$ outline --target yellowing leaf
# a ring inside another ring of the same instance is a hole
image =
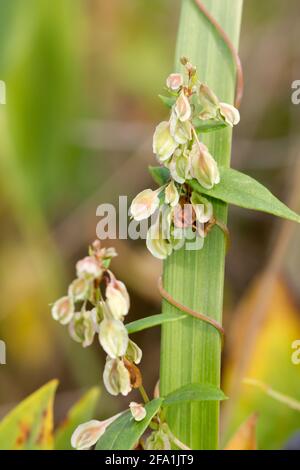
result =
[[[257,416],[258,415],[254,414],[248,418],[247,421],[242,424],[236,433],[227,445],[224,450],[257,450],[256,437]]]
[[[93,387],[70,409],[65,420],[58,428],[55,435],[55,446],[54,446],[56,450],[72,450],[71,441],[71,437],[73,433],[77,426],[94,418],[94,414],[95,410],[100,394],[100,389],[97,387]]]
[[[0,450],[43,450],[52,449],[53,445],[53,407],[54,397],[58,382],[53,380],[35,392],[24,400],[5,417],[0,423]]]

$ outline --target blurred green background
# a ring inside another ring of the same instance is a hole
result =
[[[145,168],[154,161],[151,148],[151,135],[155,126],[165,115],[165,110],[157,96],[162,90],[166,77],[172,68],[180,4],[179,0],[27,0],[0,0],[0,79],[6,82],[6,105],[0,105],[0,159],[1,181],[0,215],[1,231],[0,263],[1,283],[0,338],[7,343],[7,365],[0,366],[0,417],[22,398],[53,377],[61,381],[56,403],[57,421],[85,388],[101,383],[104,356],[96,343],[87,351],[71,341],[65,329],[51,319],[49,304],[64,293],[74,274],[74,262],[86,254],[87,246],[96,236],[96,207],[103,202],[117,203],[119,195],[128,195],[129,200],[140,190],[153,184]],[[300,367],[291,363],[291,341],[300,338],[299,284],[300,270],[300,232],[297,227],[265,215],[231,208],[229,224],[233,249],[228,253],[224,320],[228,334],[223,360],[224,387],[231,397],[222,414],[222,438],[224,442],[244,419],[254,412],[259,412],[258,437],[260,448],[281,448],[291,435],[300,428],[300,414],[240,383],[244,376],[259,378],[284,393],[300,399]],[[291,104],[291,83],[300,77],[299,19],[300,7],[298,0],[289,0],[289,5],[279,0],[245,0],[245,5],[241,38],[241,53],[245,75],[245,94],[241,110],[242,121],[234,133],[233,166],[256,177],[296,210],[300,211],[299,127],[300,107]],[[110,244],[115,246],[120,256],[113,262],[112,269],[128,286],[132,301],[130,320],[160,311],[160,299],[155,285],[162,266],[147,253],[143,242],[113,240]],[[152,390],[158,378],[160,336],[158,328],[136,337],[144,352],[142,368],[148,390]],[[98,412],[101,417],[108,416],[127,403],[129,399],[113,400],[103,391]]]

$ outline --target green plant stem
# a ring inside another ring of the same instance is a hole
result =
[[[220,385],[221,348],[220,334],[209,325],[195,318],[188,317],[177,322],[165,323],[162,328],[161,367],[160,389],[162,396],[188,383]],[[221,322],[222,316],[225,252],[226,241],[223,233],[214,227],[205,240],[204,249],[197,251],[181,250],[173,253],[164,263],[163,283],[165,288],[176,300],[189,307]],[[197,67],[200,80],[208,84],[224,102],[233,103],[236,77],[235,66],[227,46],[204,15],[199,10],[193,0],[183,0],[178,37],[175,67],[179,70],[179,58],[185,55]],[[167,419],[172,431],[180,440],[193,449],[218,449],[219,417],[219,402],[204,402],[183,404],[167,411]],[[242,9],[242,0],[205,0],[204,4],[229,35],[237,48],[238,42]],[[229,166],[231,150],[231,141],[232,133],[230,129],[224,129],[200,136],[220,165]],[[227,219],[227,204],[214,200],[214,214],[217,220],[226,225]],[[163,301],[163,313],[183,313],[167,302]]]

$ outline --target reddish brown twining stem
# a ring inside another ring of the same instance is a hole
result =
[[[199,312],[195,311],[188,307],[175,300],[164,288],[162,283],[162,279],[163,278],[159,277],[158,284],[158,288],[161,295],[165,300],[175,307],[183,312],[188,314],[207,323],[211,325],[220,333],[222,340],[224,339],[225,331],[219,322]]]
[[[201,0],[195,0],[196,4],[201,11],[213,26],[224,41],[230,51],[235,64],[237,77],[236,89],[235,102],[235,106],[239,109],[242,100],[244,88],[244,81],[243,70],[240,58],[238,53],[230,38],[224,30],[220,25],[210,13],[203,4]]]

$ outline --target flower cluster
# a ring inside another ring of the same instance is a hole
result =
[[[111,259],[117,255],[113,248],[102,248],[100,243],[97,239],[90,248],[89,255],[76,263],[77,278],[69,285],[68,295],[57,300],[52,307],[52,317],[64,325],[68,325],[70,336],[84,347],[90,346],[97,334],[100,344],[107,355],[103,376],[103,380],[106,388],[110,394],[115,395],[121,394],[125,396],[134,388],[138,388],[141,384],[141,374],[136,364],[140,363],[142,356],[142,350],[129,338],[128,333],[123,321],[129,310],[130,304],[129,296],[126,287],[121,281],[117,280],[109,268]],[[104,297],[101,289],[104,284]]]
[[[168,169],[170,176],[169,182],[155,191],[147,189],[138,194],[131,204],[131,215],[137,221],[141,221],[157,213],[156,220],[148,232],[147,241],[147,247],[156,258],[164,259],[171,254],[173,250],[179,249],[187,240],[197,236],[203,239],[208,232],[207,228],[213,219],[213,208],[211,203],[199,193],[191,190],[189,180],[196,179],[203,188],[210,189],[221,181],[217,163],[204,143],[200,141],[201,125],[205,120],[212,128],[216,123],[222,126],[233,126],[239,123],[240,118],[238,110],[231,105],[221,102],[209,87],[198,80],[196,68],[186,58],[182,58],[181,62],[185,66],[187,74],[186,83],[182,74],[173,72],[167,79],[166,84],[169,95],[165,100],[171,107],[170,120],[161,122],[156,128],[153,138],[153,150],[159,163]]]

